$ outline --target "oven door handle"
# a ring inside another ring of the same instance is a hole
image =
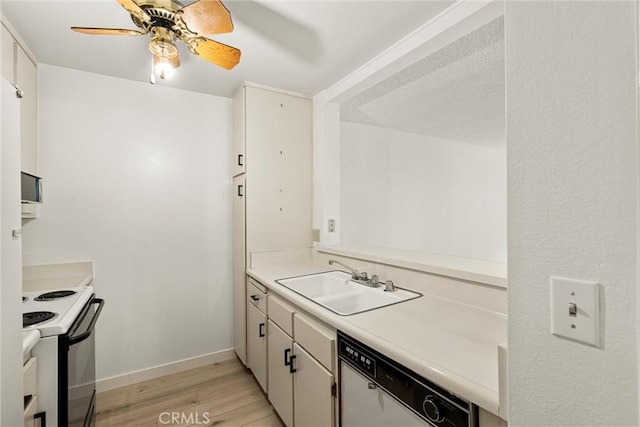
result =
[[[86,331],[76,336],[70,337],[68,340],[68,346],[74,345],[89,338],[94,328],[105,302],[102,298],[94,298],[91,304],[100,304],[96,311]]]

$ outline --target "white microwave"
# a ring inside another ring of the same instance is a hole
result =
[[[21,195],[22,203],[42,203],[42,179],[36,176],[25,172],[21,172]]]

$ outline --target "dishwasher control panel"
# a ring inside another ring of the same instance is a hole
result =
[[[362,343],[338,331],[338,357],[359,371],[389,395],[401,403],[425,421],[429,425],[437,427],[478,427],[478,410],[477,406],[437,385]]]
[[[361,348],[355,346],[344,340],[339,341],[339,353],[342,358],[350,361],[351,363],[356,365],[361,371],[369,376],[375,377],[376,373],[376,362],[374,358]]]

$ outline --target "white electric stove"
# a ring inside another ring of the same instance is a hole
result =
[[[22,305],[23,317],[23,330],[39,330],[41,338],[32,350],[32,355],[37,358],[37,391],[39,415],[42,419],[42,425],[57,427],[89,427],[95,425],[95,339],[94,328],[105,301],[95,297],[94,290],[91,286],[24,292]]]
[[[22,310],[23,314],[23,330],[35,329],[39,330],[42,337],[58,335],[67,333],[69,329],[78,316],[85,305],[90,299],[95,290],[90,286],[83,286],[83,287],[25,292],[23,294]],[[27,323],[34,322],[25,326],[25,320]]]

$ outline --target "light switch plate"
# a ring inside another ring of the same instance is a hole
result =
[[[600,285],[596,282],[580,280],[551,276],[551,334],[591,345],[600,348]]]

